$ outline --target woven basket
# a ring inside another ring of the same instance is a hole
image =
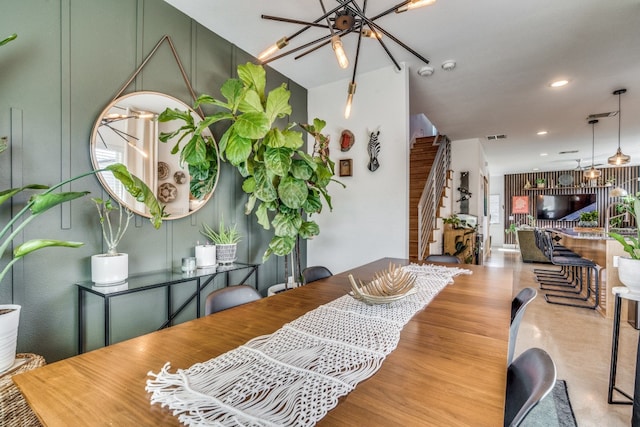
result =
[[[11,370],[0,376],[0,426],[13,427],[21,427],[42,426],[33,412],[12,380],[13,375],[29,371],[45,364],[45,359],[41,356],[35,354],[25,353],[15,355],[18,358],[28,359],[28,361],[16,369]]]

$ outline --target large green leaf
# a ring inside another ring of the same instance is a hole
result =
[[[270,129],[270,125],[266,114],[262,112],[251,112],[242,114],[238,117],[234,126],[235,130],[239,136],[251,139],[259,139],[264,137]]]
[[[45,193],[33,195],[31,198],[32,204],[30,209],[33,215],[39,214],[53,207],[68,201],[74,200],[89,194],[89,191],[83,191],[81,192],[72,192],[50,193]]]
[[[236,131],[228,131],[228,137],[226,140],[225,154],[227,159],[232,165],[237,166],[241,163],[246,161],[251,153],[251,140],[248,138],[242,137],[235,132]]]
[[[292,109],[289,103],[290,95],[290,91],[286,89],[286,84],[282,84],[281,86],[269,92],[266,104],[266,114],[269,119],[269,123],[273,123],[278,118],[282,118],[292,113]]]
[[[221,93],[227,101],[227,104],[223,106],[235,113],[242,98],[244,90],[243,84],[240,80],[234,79],[229,79],[221,86]]]
[[[161,226],[162,220],[166,215],[164,211],[164,206],[161,206],[153,193],[145,183],[136,176],[131,174],[123,164],[118,163],[108,166],[106,169],[111,171],[116,179],[118,179],[125,187],[125,188],[137,201],[142,202],[148,207],[151,216],[150,221],[157,230]]]
[[[264,112],[264,108],[261,102],[260,98],[258,94],[255,90],[247,90],[245,93],[243,98],[239,105],[238,110],[243,113],[254,112]]]
[[[297,149],[301,147],[304,143],[301,132],[294,131],[290,130],[283,130],[282,133],[284,137],[285,141],[284,145],[289,148],[293,149]]]
[[[318,235],[320,231],[318,226],[315,222],[311,221],[304,221],[299,228],[299,232],[300,236],[304,239],[310,239]]]
[[[261,203],[256,211],[256,216],[258,220],[258,222],[265,230],[269,230],[270,228],[270,223],[268,215],[268,208],[267,204],[263,203]]]
[[[294,177],[298,179],[305,180],[310,179],[313,173],[313,169],[309,165],[308,163],[302,160],[298,159],[293,159],[291,166],[291,172]]]
[[[47,247],[71,247],[76,248],[81,246],[84,244],[81,242],[61,241],[57,240],[39,239],[34,239],[28,241],[17,247],[14,251],[14,257],[19,258],[24,256],[39,249]]]
[[[244,192],[249,194],[254,192],[256,188],[256,182],[255,177],[251,176],[244,180],[244,181],[242,185],[242,188]]]
[[[255,195],[251,194],[248,199],[247,203],[245,205],[245,215],[249,215],[253,210],[257,201],[257,197]]]
[[[313,189],[309,194],[305,202],[302,207],[304,211],[308,214],[321,212],[322,208],[322,204],[318,190]]]
[[[301,217],[298,213],[289,214],[277,213],[273,220],[272,224],[274,227],[276,237],[277,236],[286,236],[295,237],[298,235],[298,231],[303,222]]]
[[[273,254],[280,256],[284,256],[290,254],[295,246],[296,239],[295,237],[281,236],[275,236],[269,244],[269,248]]]
[[[185,163],[197,165],[202,163],[206,161],[207,157],[207,145],[204,139],[198,135],[194,135],[187,144],[183,147],[181,154],[181,158]]]
[[[50,187],[43,185],[36,184],[32,184],[23,187],[10,189],[0,192],[0,205],[15,195],[25,190],[30,189],[46,189]]]
[[[263,140],[263,145],[267,147],[277,148],[285,146],[286,142],[285,138],[282,132],[278,128],[273,128],[268,131]]]
[[[308,189],[305,181],[297,179],[291,176],[287,176],[282,179],[278,187],[278,195],[285,205],[293,209],[297,209],[302,207],[308,196]]]
[[[329,168],[325,164],[318,162],[315,172],[316,177],[315,181],[318,187],[326,187],[332,179],[333,174]]]
[[[264,159],[266,168],[272,171],[272,173],[278,176],[286,176],[291,167],[291,160],[292,150],[287,148],[267,148],[265,152]]]
[[[264,166],[260,165],[255,167],[254,174],[255,179],[256,183],[256,187],[254,193],[261,201],[268,202],[276,200],[278,198],[278,194],[271,178],[265,170]]]
[[[246,64],[237,66],[238,75],[241,81],[248,86],[253,88],[258,94],[261,100],[265,99],[266,76],[266,72],[262,66],[247,62]]]

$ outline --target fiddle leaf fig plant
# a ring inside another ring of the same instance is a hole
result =
[[[219,122],[228,122],[229,126],[217,143],[221,158],[235,167],[244,178],[242,190],[249,195],[245,207],[245,214],[254,213],[259,224],[266,230],[273,229],[274,234],[264,255],[264,261],[272,254],[283,256],[292,252],[299,238],[309,239],[319,234],[319,227],[314,221],[308,220],[305,216],[321,212],[324,201],[331,210],[331,199],[326,188],[334,177],[334,162],[318,153],[309,154],[301,149],[304,143],[303,134],[298,127],[312,135],[318,141],[328,141],[328,137],[321,133],[326,123],[319,119],[314,119],[313,123],[300,125],[290,122],[278,128],[277,122],[291,115],[290,92],[284,84],[266,93],[266,72],[262,66],[248,63],[237,67],[238,78],[228,79],[220,89],[223,100],[204,94],[197,99],[194,108],[207,104],[217,107],[218,112],[205,117],[197,126],[179,110],[166,109],[159,117],[159,121],[181,120],[185,123],[174,133],[160,135],[161,142],[180,136],[173,151],[178,152],[180,143],[187,140],[180,152],[181,160],[189,164],[200,161],[206,153],[214,149],[215,140],[201,136],[203,131],[209,126]]]

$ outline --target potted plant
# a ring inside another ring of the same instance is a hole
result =
[[[190,113],[174,109],[167,109],[157,119],[162,122],[180,120],[185,123],[174,133],[160,135],[160,140],[165,142],[176,136],[180,136],[173,152],[180,152],[182,161],[190,165],[201,161],[206,157],[207,147],[216,142],[211,138],[204,138],[201,131],[217,122],[228,122],[229,126],[220,139],[218,146],[221,158],[235,167],[244,179],[242,189],[249,196],[244,210],[247,215],[254,213],[259,224],[266,230],[273,229],[273,236],[263,256],[263,262],[272,254],[283,256],[293,253],[299,239],[311,239],[320,232],[318,224],[309,219],[309,215],[322,212],[323,201],[332,209],[331,198],[326,188],[334,177],[334,162],[316,150],[311,156],[301,149],[304,143],[299,127],[313,136],[319,148],[325,146],[329,138],[321,133],[325,125],[324,121],[316,119],[310,124],[288,123],[281,127],[276,126],[293,112],[289,103],[290,93],[284,84],[266,93],[266,73],[263,66],[247,63],[237,67],[238,78],[228,79],[220,89],[223,99],[216,99],[209,95],[200,95],[195,104],[196,108],[204,103],[218,107],[218,112],[207,116],[196,126]],[[180,148],[181,141],[187,142]]]
[[[236,255],[237,251],[237,244],[241,239],[240,235],[235,224],[229,227],[225,227],[224,220],[221,216],[218,231],[216,231],[205,223],[203,223],[201,233],[208,238],[211,242],[215,244],[215,256],[218,263],[223,264],[228,264],[232,263],[237,259]]]
[[[107,253],[93,255],[91,258],[91,268],[92,280],[96,286],[111,286],[121,284],[128,278],[128,254],[124,253],[118,253],[117,246],[120,241],[123,237],[129,225],[131,218],[135,215],[128,209],[123,207],[118,203],[112,201],[111,199],[103,200],[99,198],[92,198],[97,210],[104,239],[108,249]],[[113,210],[118,210],[118,219],[116,224],[112,224],[111,215]]]
[[[635,221],[636,229],[636,236],[626,236],[626,238],[620,234],[613,232],[609,232],[609,235],[621,243],[624,249],[629,255],[629,257],[620,257],[618,260],[618,275],[621,282],[628,287],[633,292],[640,292],[640,229],[638,221],[640,213],[640,192],[634,197],[632,196],[626,197],[623,203],[625,209]]]
[[[537,188],[545,188],[546,180],[543,178],[537,178],[536,181]]]
[[[578,225],[582,227],[597,227],[599,215],[598,211],[593,211],[585,212],[581,212],[579,217],[579,221]]]
[[[443,218],[443,223],[447,229],[456,229],[461,227],[462,226],[462,222],[460,218],[455,214],[453,214],[448,217]]]

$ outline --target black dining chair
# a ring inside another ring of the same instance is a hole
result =
[[[555,364],[547,352],[539,348],[530,348],[520,355],[508,366],[507,373],[504,426],[515,427],[520,425],[535,406],[546,396],[551,392],[555,385],[557,374]]]
[[[327,268],[323,266],[313,266],[305,268],[302,272],[303,284],[307,284],[333,275],[331,271]]]
[[[207,315],[231,308],[240,305],[261,299],[262,298],[259,292],[249,285],[236,285],[219,289],[210,293],[207,297],[205,303],[205,315]]]
[[[461,263],[460,259],[455,256],[451,255],[439,255],[435,254],[433,255],[428,255],[425,259],[425,261],[430,262],[452,263],[457,264],[461,264]]]
[[[511,310],[511,320],[509,337],[508,360],[508,365],[512,362],[514,354],[517,337],[521,321],[524,315],[527,305],[536,298],[537,292],[535,288],[528,287],[521,290],[512,301]]]

